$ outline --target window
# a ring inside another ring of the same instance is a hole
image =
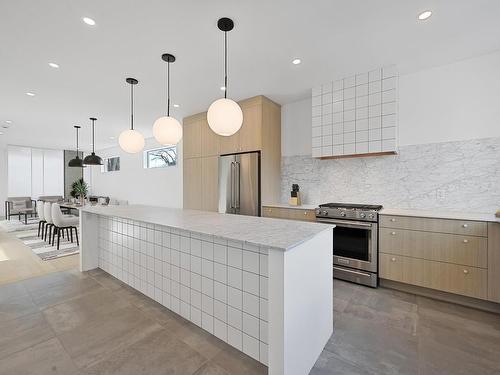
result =
[[[144,151],[144,168],[161,168],[165,167],[174,166],[177,164],[177,150],[176,146],[168,146],[170,147],[165,147],[154,149]]]
[[[119,171],[120,169],[120,157],[109,157],[111,158],[106,158],[103,160],[103,164],[101,167],[101,172],[106,172]]]

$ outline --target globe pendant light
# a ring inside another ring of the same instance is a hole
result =
[[[139,131],[134,130],[133,99],[133,89],[134,85],[138,84],[138,80],[133,78],[127,78],[126,82],[130,84],[131,90],[131,125],[130,129],[124,131],[120,134],[119,139],[119,144],[122,149],[126,152],[132,154],[137,153],[143,150],[145,143],[143,135]]]
[[[228,86],[227,81],[227,32],[233,30],[234,24],[232,20],[228,18],[220,18],[217,24],[219,29],[224,32],[224,66],[225,70],[224,87],[224,98],[219,99],[212,103],[209,108],[207,114],[207,120],[210,127],[216,134],[223,136],[230,136],[236,133],[241,128],[243,121],[243,114],[239,105],[234,101],[230,99],[227,99]]]
[[[77,167],[81,168],[84,167],[83,162],[83,160],[79,158],[79,140],[78,136],[79,130],[81,127],[76,125],[74,127],[76,130],[76,157],[72,159],[68,162],[68,167]]]
[[[170,63],[175,62],[175,56],[168,54],[163,54],[162,57],[163,61],[167,62],[167,115],[159,118],[155,122],[153,126],[153,134],[155,139],[162,145],[174,145],[178,143],[182,137],[182,127],[176,119],[170,116]]]
[[[96,118],[89,118],[92,122],[92,153],[84,158],[83,163],[85,165],[103,165],[103,161],[100,157],[95,154],[95,133],[94,135],[95,129],[95,124]]]

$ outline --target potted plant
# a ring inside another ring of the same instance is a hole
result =
[[[84,178],[81,178],[72,183],[72,189],[70,195],[75,198],[79,198],[82,206],[84,205],[85,199],[88,193],[88,184],[82,179]]]

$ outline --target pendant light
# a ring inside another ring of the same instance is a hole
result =
[[[228,87],[227,78],[227,32],[233,30],[234,24],[232,20],[228,18],[220,18],[217,24],[219,29],[224,32],[224,70],[225,74],[224,81],[224,97],[213,102],[210,106],[207,113],[207,120],[210,127],[216,134],[223,136],[230,136],[236,133],[241,128],[243,120],[243,114],[239,105],[234,101],[227,98]]]
[[[119,144],[122,149],[126,152],[132,154],[137,153],[143,150],[145,143],[144,137],[141,133],[134,129],[134,117],[133,113],[134,109],[133,104],[134,97],[133,96],[133,89],[134,85],[138,84],[138,80],[134,78],[127,78],[126,82],[130,84],[131,90],[131,124],[130,129],[124,131],[120,134],[119,139]]]
[[[103,165],[103,161],[101,157],[97,156],[95,153],[95,124],[96,118],[90,118],[90,119],[92,123],[92,152],[91,154],[86,156],[83,161],[83,165]]]
[[[153,134],[155,139],[162,145],[174,145],[178,143],[182,137],[182,127],[176,119],[170,116],[170,64],[175,62],[175,56],[167,53],[162,55],[161,59],[167,63],[167,115],[159,118],[155,122],[153,126]]]
[[[68,162],[68,167],[77,167],[82,168],[83,166],[83,160],[79,158],[79,137],[78,139],[79,130],[81,127],[77,125],[73,126],[76,130],[76,157],[72,159]]]

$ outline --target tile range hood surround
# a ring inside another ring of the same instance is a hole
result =
[[[398,101],[398,86],[399,76],[397,67],[393,65],[386,67],[380,68],[323,84],[312,89],[312,156],[316,158],[336,158],[362,155],[366,156],[384,153],[397,153]]]

